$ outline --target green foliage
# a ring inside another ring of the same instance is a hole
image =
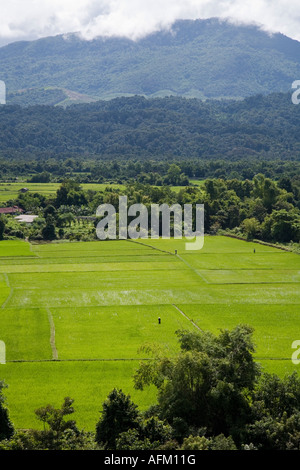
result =
[[[49,172],[44,171],[44,172],[34,175],[29,179],[28,178],[28,182],[33,183],[49,183],[51,179],[51,176]]]
[[[188,437],[184,438],[183,442],[179,450],[210,450],[225,451],[229,451],[238,450],[231,436],[226,437],[222,434],[217,436],[210,438],[209,439],[203,436],[195,436],[191,435]]]
[[[261,174],[254,176],[253,182],[254,186],[253,191],[253,196],[260,198],[264,207],[269,211],[275,203],[280,192],[276,185],[273,181],[268,178],[266,178]]]
[[[189,181],[187,177],[183,174],[181,173],[181,169],[178,165],[174,164],[171,164],[168,170],[166,178],[164,182],[170,185],[175,186],[182,186],[189,185]]]
[[[260,450],[300,450],[300,412],[298,411],[289,416],[286,412],[281,417],[274,418],[268,414],[250,424],[246,428],[247,437],[253,446]]]
[[[159,444],[159,442],[151,443],[148,438],[141,439],[138,429],[129,429],[128,431],[120,433],[116,440],[115,448],[119,451],[130,450],[151,450],[156,448]]]
[[[237,450],[237,448],[234,441],[231,436],[226,437],[222,434],[211,439],[211,444],[210,442],[209,450],[226,451],[232,451]]]
[[[44,423],[45,429],[41,431],[35,429],[23,430],[17,430],[11,438],[0,440],[0,450],[28,450],[94,450],[99,448],[95,443],[93,434],[77,430],[76,422],[72,420],[66,421],[64,417],[74,413],[72,398],[66,397],[61,408],[57,409],[50,404],[35,411],[37,418]]]
[[[183,450],[209,450],[209,448],[210,440],[206,438],[203,436],[195,436],[191,435],[183,439],[183,442],[180,449]]]
[[[121,390],[114,389],[109,395],[106,401],[104,402],[102,415],[96,427],[96,442],[107,449],[126,450],[124,449],[135,450],[139,450],[154,449],[171,439],[172,435],[172,428],[156,416],[144,417],[137,407],[131,400],[129,395],[126,396]]]
[[[6,219],[4,215],[0,215],[0,240],[3,240],[5,228],[6,226]]]
[[[51,431],[59,433],[64,431],[67,429],[71,429],[76,430],[75,423],[74,421],[69,421],[65,422],[64,417],[74,413],[73,402],[75,401],[69,397],[66,397],[60,409],[56,409],[51,405],[37,409],[35,413],[38,419],[49,426],[49,428]]]
[[[263,234],[265,238],[274,240],[285,243],[293,240],[296,241],[300,240],[300,214],[298,210],[293,209],[288,211],[285,208],[280,210],[274,210],[271,215],[266,218],[263,225]]]
[[[101,417],[96,427],[96,443],[104,445],[107,449],[112,449],[116,448],[116,440],[122,432],[126,432],[130,429],[136,429],[139,425],[138,419],[139,417],[139,413],[135,404],[131,401],[130,396],[126,396],[121,390],[114,389],[109,395],[107,399],[103,404],[103,409]]]
[[[61,408],[55,408],[53,405],[49,404],[36,410],[35,413],[38,420],[44,423],[44,431],[36,431],[34,430],[28,435],[29,439],[33,441],[33,446],[34,448],[63,450],[66,449],[71,449],[78,446],[80,448],[84,443],[83,435],[77,428],[75,420],[65,420],[65,417],[74,413],[73,402],[75,401],[69,397],[65,397]]]
[[[54,206],[52,205],[47,205],[43,211],[43,215],[46,220],[48,216],[50,216],[54,218],[56,217],[56,210]]]
[[[148,418],[145,418],[142,423],[140,432],[143,437],[147,439],[152,443],[164,443],[168,441],[172,438],[173,431],[170,425],[161,420],[155,415]]]
[[[4,381],[0,381],[0,441],[4,439],[9,439],[14,433],[14,427],[10,419],[8,410],[5,403],[5,399],[3,391],[7,386]]]
[[[255,390],[255,399],[256,405],[254,409],[255,411],[255,417],[260,419],[266,416],[270,416],[275,419],[284,417],[285,416],[290,417],[295,413],[300,412],[300,378],[296,372],[295,372],[290,375],[285,376],[281,381],[275,374],[264,374],[259,385]]]
[[[152,362],[142,363],[135,376],[136,387],[141,389],[152,382],[158,389],[158,401],[162,416],[170,423],[179,418],[188,426],[205,427],[210,435],[237,433],[245,424],[249,418],[250,410],[250,405],[246,397],[248,392],[253,389],[259,376],[259,368],[253,359],[252,328],[241,325],[230,331],[224,330],[217,338],[210,333],[195,333],[187,331],[178,331],[182,352],[174,359],[156,356]]]
[[[59,173],[64,169],[70,176],[88,167],[91,160],[96,171],[88,171],[100,182],[114,177],[120,179],[120,162],[132,161],[127,173],[134,177],[139,161],[159,160],[172,164],[162,176],[158,167],[151,172],[151,164],[145,165],[140,174],[140,181],[152,184],[185,184],[191,169],[177,164],[185,160],[197,162],[197,178],[202,177],[204,160],[214,165],[218,161],[235,162],[256,160],[261,173],[264,161],[299,161],[300,152],[298,144],[299,106],[292,105],[290,94],[277,93],[267,96],[258,96],[239,101],[205,101],[176,97],[147,99],[141,96],[121,98],[84,105],[75,105],[67,109],[39,106],[24,108],[6,105],[0,108],[0,155],[4,161],[10,160],[39,161],[38,173],[49,171],[49,166]],[[267,188],[268,179],[265,183],[265,203],[269,206],[276,195],[276,187]],[[225,171],[219,163],[214,169],[214,178],[223,177]],[[250,167],[243,165],[242,174],[245,179],[254,176]],[[6,131],[14,122],[14,133]],[[27,166],[27,175],[32,172],[32,166]],[[48,159],[49,165],[40,165]],[[65,161],[63,169],[60,161]],[[103,161],[112,163],[103,165]]]
[[[158,186],[167,185],[167,174],[170,167],[173,163],[180,168],[182,173],[188,178],[191,185],[202,185],[207,178],[221,178],[233,180],[231,188],[236,192],[239,197],[250,197],[249,181],[257,174],[262,173],[267,177],[278,181],[278,186],[282,189],[291,188],[287,191],[293,196],[297,196],[298,192],[296,185],[299,184],[299,162],[292,158],[288,160],[282,160],[281,156],[268,160],[261,156],[242,157],[237,160],[229,161],[223,158],[208,158],[190,157],[177,159],[173,156],[165,159],[162,155],[146,159],[142,156],[138,159],[131,156],[126,159],[120,158],[107,159],[102,156],[100,160],[94,157],[84,159],[80,156],[73,158],[66,158],[62,161],[59,156],[50,158],[45,156],[42,162],[37,156],[34,160],[32,156],[28,155],[28,159],[14,157],[9,160],[2,158],[0,153],[0,174],[7,184],[1,186],[2,194],[0,193],[2,202],[11,199],[24,184],[15,182],[17,177],[28,178],[28,175],[40,174],[44,168],[51,176],[52,180],[58,183],[27,183],[26,185],[31,192],[43,191],[52,194],[56,192],[58,184],[64,179],[77,178],[84,184],[91,184],[90,189],[95,192],[106,187],[119,187],[128,182],[138,182]],[[280,186],[281,175],[287,182]]]
[[[8,237],[15,237],[20,239],[24,239],[25,237],[26,231],[26,227],[25,227],[21,224],[15,220],[13,216],[6,216],[5,220],[6,220],[5,226],[4,229],[4,239]]]
[[[242,228],[246,236],[247,240],[252,240],[259,237],[259,232],[260,226],[259,222],[255,217],[251,217],[251,218],[244,219],[242,223]]]
[[[142,363],[135,377],[136,386],[140,388],[144,384],[154,383],[158,388],[158,413],[173,426],[173,434],[181,443],[181,450],[235,450],[239,448],[248,449],[277,450],[300,449],[300,378],[296,372],[281,379],[277,376],[260,372],[252,357],[254,349],[251,338],[251,328],[242,325],[230,330],[221,331],[218,338],[210,333],[178,332],[182,351],[174,360],[156,356],[151,366],[152,370],[149,378],[149,364]],[[159,383],[154,379],[158,372],[163,378]]]
[[[46,197],[39,193],[31,193],[27,192],[29,193],[20,193],[17,198],[16,201],[16,205],[17,205],[21,208],[27,212],[35,213],[40,210],[40,209],[45,203]]]
[[[115,187],[108,186],[93,190],[86,189],[74,179],[65,179],[56,190],[56,197],[46,197],[42,194],[29,192],[19,195],[15,201],[10,201],[11,205],[18,204],[27,211],[42,215],[30,228],[16,224],[12,221],[11,217],[7,219],[4,236],[14,236],[22,238],[53,240],[57,237],[73,240],[95,240],[97,223],[96,212],[98,206],[105,203],[112,204],[118,213],[119,196],[127,196],[129,206],[139,202],[147,206],[149,217],[149,229],[151,225],[151,204],[181,204],[204,204],[205,232],[214,235],[225,232],[245,238],[249,241],[255,239],[284,244],[300,243],[300,192],[298,179],[285,177],[281,185],[289,189],[289,193],[277,182],[259,173],[251,180],[211,178],[207,179],[200,185],[182,187],[178,190],[168,185],[156,186],[139,182],[133,182]],[[184,174],[177,164],[171,164],[164,169],[172,178],[173,184]],[[171,219],[171,235],[174,235],[174,225]],[[65,229],[57,234],[55,227]]]
[[[86,197],[84,192],[80,186],[79,183],[73,180],[65,180],[61,185],[57,192],[55,203],[57,207],[64,206],[62,205],[70,206],[74,205],[75,206],[79,206],[83,205],[87,203]]]
[[[45,241],[46,240],[51,241],[56,239],[56,235],[55,226],[51,221],[47,221],[45,226],[43,227],[42,231],[42,235]]]

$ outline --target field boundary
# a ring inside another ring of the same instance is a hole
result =
[[[35,252],[33,248],[33,244],[32,243],[28,241],[29,245],[29,249],[30,251],[34,256],[34,258],[39,258],[40,260],[41,256]]]
[[[27,360],[25,359],[7,360],[6,363],[49,363],[53,362],[57,363],[68,362],[115,362],[138,361],[150,361],[154,359],[147,357],[149,358],[77,358],[71,359],[73,358],[67,359],[34,359],[30,360],[30,359]]]
[[[172,304],[179,312],[180,313],[190,322],[194,325],[193,326],[202,332],[204,331],[191,319],[176,305],[174,304]]]
[[[135,243],[141,246],[146,246],[151,248],[157,251],[158,251],[169,254],[175,256],[175,253],[158,248],[151,245],[149,245],[145,243],[139,242],[135,240],[131,239],[126,239],[126,241],[133,243]]]
[[[58,360],[58,353],[56,348],[55,339],[55,326],[52,314],[49,308],[46,309],[48,316],[48,318],[50,326],[50,344],[52,352],[52,360]]]
[[[7,360],[6,363],[50,363],[55,363],[76,362],[123,362],[146,361],[153,361],[153,358],[148,357],[146,358],[142,358],[136,357],[138,358],[82,358],[48,359],[23,359]],[[291,361],[291,357],[263,357],[254,355],[253,358],[255,362],[266,361]],[[195,328],[196,327],[203,332],[203,330],[195,324]],[[174,305],[175,309],[177,307]]]
[[[231,234],[227,234],[223,233],[225,234],[220,234],[223,236],[236,239],[250,243],[254,243],[269,247],[274,248],[287,252],[298,254],[297,252],[293,252],[293,251],[285,247],[272,244],[272,243],[265,242],[261,240],[256,239],[250,240],[248,240],[242,237],[235,235]]]
[[[210,282],[197,270],[193,267],[184,259],[178,254],[175,255],[184,263],[198,276],[207,284],[210,284]]]
[[[14,288],[10,287],[10,292],[8,296],[4,302],[3,303],[1,307],[2,309],[6,308],[6,306],[10,300],[13,294],[14,290]]]
[[[11,288],[8,276],[6,272],[4,273],[3,274],[4,278],[8,288]]]

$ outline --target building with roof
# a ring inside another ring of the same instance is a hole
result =
[[[16,220],[20,222],[29,223],[29,224],[33,222],[37,217],[38,219],[38,215],[27,215],[23,214],[25,215],[20,215],[15,217]]]
[[[0,214],[8,214],[6,215],[15,214],[21,214],[25,211],[23,209],[17,206],[12,206],[14,207],[10,207],[0,208]]]

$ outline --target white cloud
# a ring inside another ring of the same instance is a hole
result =
[[[4,0],[0,0],[0,38],[2,43],[22,39],[29,39],[71,32],[79,32],[84,38],[89,39],[99,36],[125,36],[136,39],[154,31],[169,28],[176,19],[190,19],[216,17],[229,18],[233,21],[244,23],[252,22],[261,25],[265,30],[273,32],[281,32],[300,41],[300,29],[299,0],[234,0],[75,0],[11,0],[4,4]]]

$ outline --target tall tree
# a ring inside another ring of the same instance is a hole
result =
[[[109,449],[115,449],[116,445],[116,440],[120,434],[129,430],[130,429],[134,429],[139,427],[139,413],[136,405],[131,400],[129,395],[125,395],[121,390],[113,389],[111,393],[109,394],[107,399],[103,404],[102,416],[96,426],[96,443],[104,445]]]
[[[3,240],[4,236],[4,233],[6,224],[6,220],[4,216],[2,215],[0,215],[0,240]]]

